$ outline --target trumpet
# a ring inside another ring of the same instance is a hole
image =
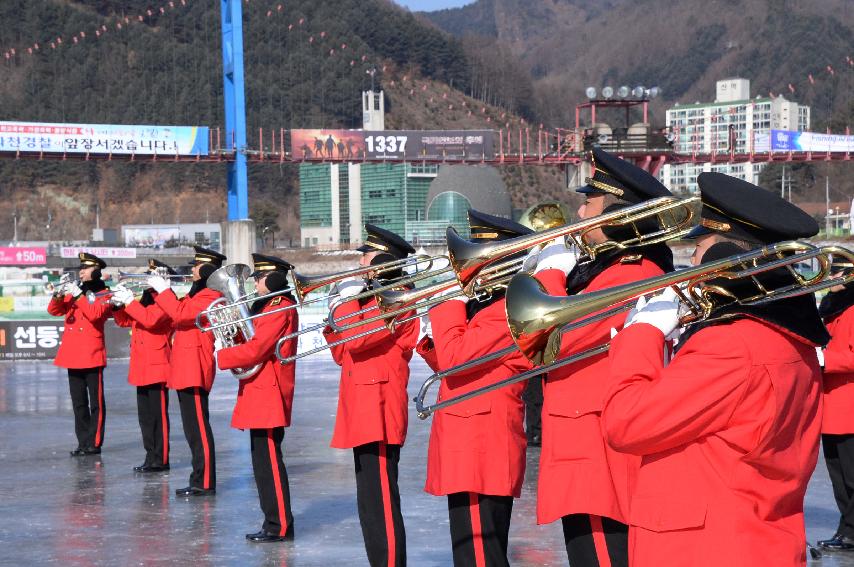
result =
[[[508,321],[515,344],[509,347],[430,376],[421,387],[415,399],[417,415],[424,420],[434,412],[474,397],[609,351],[610,342],[557,359],[562,333],[588,325],[632,308],[637,297],[673,286],[687,311],[679,323],[685,325],[708,319],[714,312],[714,296],[722,296],[735,300],[730,292],[711,282],[719,278],[730,280],[748,280],[756,287],[757,293],[737,301],[744,305],[761,305],[779,300],[820,291],[854,280],[854,273],[835,277],[830,276],[830,255],[838,255],[854,261],[854,253],[839,246],[816,247],[796,240],[771,245],[691,268],[608,289],[569,297],[548,295],[536,279],[526,274],[518,274],[511,279],[506,296]],[[446,377],[513,353],[520,349],[537,367],[495,383],[431,405],[424,404],[428,389]],[[770,290],[757,279],[757,275],[784,268],[791,276],[791,283]],[[818,261],[819,271],[811,277],[804,277],[793,268],[796,264],[813,259]]]
[[[136,293],[140,293],[148,288],[147,279],[154,274],[148,273],[138,273],[124,272],[120,271],[117,283],[123,285]],[[179,282],[190,282],[193,277],[189,274],[169,274],[162,270],[154,273],[161,277]]]

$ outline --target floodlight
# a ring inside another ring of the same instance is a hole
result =
[[[642,98],[644,94],[644,87],[642,86],[636,86],[632,91],[632,96],[636,98]]]
[[[596,88],[591,86],[586,88],[585,93],[588,99],[595,99],[597,94]]]
[[[628,86],[621,86],[617,91],[617,96],[622,99],[623,99],[627,98],[630,92],[630,90]]]
[[[607,86],[602,89],[602,94],[603,98],[608,99],[612,98],[614,91],[612,87],[608,86]]]
[[[650,98],[654,98],[658,97],[661,93],[661,88],[656,86],[649,89],[649,96]]]

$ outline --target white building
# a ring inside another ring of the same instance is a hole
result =
[[[152,224],[122,225],[121,229],[122,239],[126,246],[160,248],[182,245],[199,245],[219,251],[221,250],[221,225],[217,223],[182,223],[180,224]]]
[[[770,130],[806,131],[810,124],[810,108],[786,99],[781,95],[774,98],[750,97],[750,83],[748,79],[732,78],[716,82],[716,100],[710,103],[678,104],[666,111],[666,126],[675,137],[674,148],[676,152],[685,154],[738,153],[749,153],[752,149],[756,135],[770,135]],[[765,163],[717,164],[690,164],[666,165],[662,168],[662,182],[673,191],[679,193],[692,193],[697,191],[696,177],[703,171],[715,171],[756,183]]]

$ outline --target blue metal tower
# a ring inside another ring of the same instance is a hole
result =
[[[221,0],[221,21],[225,114],[226,148],[230,150],[236,149],[235,160],[228,163],[227,176],[228,204],[228,221],[249,219],[247,168],[246,155],[242,152],[246,147],[246,123],[243,54],[242,0]]]

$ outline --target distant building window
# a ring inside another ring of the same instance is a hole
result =
[[[197,243],[201,243],[205,241],[205,234],[202,232],[195,232],[195,242]]]
[[[369,190],[368,193],[368,198],[382,198],[382,191],[380,190]]]

